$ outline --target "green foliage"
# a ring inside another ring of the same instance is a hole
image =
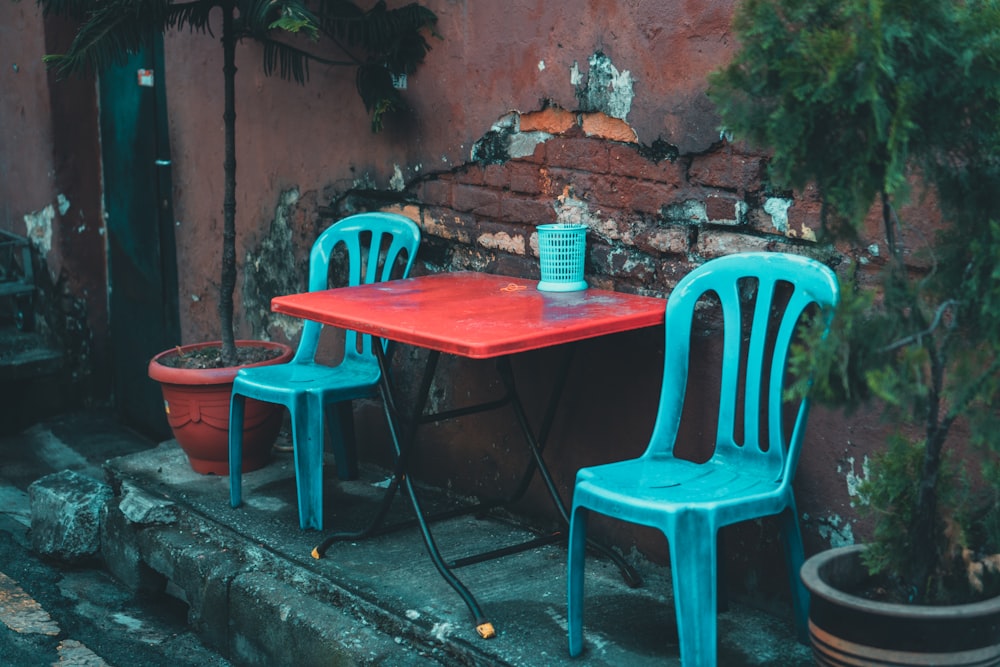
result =
[[[908,529],[912,522],[917,492],[915,482],[919,477],[920,466],[923,458],[922,442],[912,442],[898,435],[891,438],[885,451],[875,456],[869,464],[869,469],[878,469],[879,475],[868,478],[859,486],[858,493],[862,501],[856,504],[862,509],[877,516],[872,543],[864,555],[865,562],[873,572],[888,571],[898,572],[897,563],[905,563],[912,546],[910,542]]]
[[[792,346],[789,362],[791,375],[798,380],[787,389],[791,397],[810,396],[821,403],[840,405],[851,411],[871,399],[872,392],[866,380],[866,372],[873,368],[877,351],[885,342],[885,330],[872,315],[873,293],[859,289],[853,279],[841,284],[841,300],[828,332],[819,314],[807,322],[800,335],[800,340]],[[857,341],[866,341],[865,345],[858,345]]]
[[[348,0],[319,0],[313,9],[303,0],[196,0],[176,3],[169,0],[38,0],[45,14],[63,15],[83,22],[67,53],[46,56],[45,61],[61,75],[84,75],[119,63],[148,45],[154,34],[176,29],[212,34],[211,21],[216,9],[227,6],[235,8],[234,39],[251,39],[261,44],[263,73],[302,83],[309,79],[309,62],[355,68],[357,91],[372,118],[372,130],[381,130],[386,111],[407,109],[399,92],[393,85],[393,74],[413,74],[430,49],[422,30],[433,30],[437,15],[415,2],[393,10],[380,0],[367,12]],[[308,50],[299,42],[291,41],[289,36],[305,35],[312,45]],[[341,58],[331,59],[329,49],[337,51]]]
[[[727,130],[736,137],[771,150],[770,175],[775,187],[799,189],[814,183],[822,194],[827,239],[856,237],[873,205],[879,202],[888,254],[872,288],[862,290],[854,274],[874,272],[857,266],[845,283],[831,333],[822,340],[813,329],[794,350],[791,363],[798,376],[816,372],[812,384],[801,382],[792,389],[800,396],[808,392],[820,402],[852,408],[876,400],[900,430],[870,465],[871,477],[863,487],[877,522],[868,560],[874,571],[897,577],[916,601],[939,600],[963,585],[969,555],[1000,548],[1000,512],[996,505],[1000,461],[1000,287],[1000,0],[745,0],[734,23],[741,47],[731,63],[711,76],[710,89]],[[895,215],[916,181],[925,185],[941,216],[940,232],[927,239]],[[976,456],[954,457],[951,429],[960,417],[968,425]],[[969,493],[969,480],[977,480],[986,493]]]

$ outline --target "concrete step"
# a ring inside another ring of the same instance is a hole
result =
[[[43,336],[36,332],[22,331],[13,326],[0,326],[0,383],[24,380],[41,376],[58,374],[65,365],[63,352],[50,346]]]
[[[465,604],[435,571],[415,528],[363,540],[335,543],[320,561],[309,555],[323,535],[298,529],[292,459],[286,454],[263,469],[244,475],[244,507],[228,507],[228,478],[195,474],[173,441],[152,449],[109,461],[106,467],[118,499],[104,523],[104,559],[112,573],[135,589],[167,587],[188,605],[191,622],[205,641],[236,664],[299,665],[352,664],[443,665],[579,665],[566,652],[565,549],[557,544],[456,570],[476,597],[498,632],[496,639],[480,639]],[[596,556],[588,557],[585,656],[587,665],[679,665],[677,636],[667,568],[630,558],[646,580],[645,587],[630,589],[610,562]],[[733,602],[719,617],[720,665],[812,665],[808,649],[795,642],[790,621]],[[530,538],[534,532],[510,517],[463,517],[434,524],[434,537],[447,558]],[[376,506],[387,475],[377,468],[366,468],[358,481],[338,482],[329,467],[324,497],[326,525],[347,529],[361,526]],[[430,505],[456,501],[430,490],[425,494]],[[392,512],[398,518],[409,517],[405,501],[397,500]]]

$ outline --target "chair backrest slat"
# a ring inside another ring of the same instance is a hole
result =
[[[347,287],[409,276],[420,240],[420,229],[412,220],[397,214],[375,212],[356,214],[343,219],[325,230],[315,241],[310,254],[309,291],[325,290],[330,287],[330,261],[339,245],[343,247],[347,257]],[[307,363],[314,361],[323,325],[313,321],[305,321],[294,362]],[[357,332],[347,330],[345,334],[344,356],[357,356],[372,357],[371,335],[358,336]]]

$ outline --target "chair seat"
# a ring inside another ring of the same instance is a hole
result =
[[[335,367],[314,363],[292,363],[243,369],[238,372],[234,385],[234,391],[248,397],[275,403],[285,403],[297,394],[308,392],[321,392],[328,402],[353,399],[373,394],[379,378],[379,369],[374,361],[348,358]]]
[[[625,516],[630,521],[659,526],[665,513],[675,514],[684,511],[726,512],[717,516],[720,525],[737,521],[744,515],[752,517],[781,511],[786,505],[785,494],[773,474],[758,473],[712,462],[696,463],[680,459],[673,459],[651,462],[644,459],[635,459],[581,469],[578,473],[573,501],[610,516]]]

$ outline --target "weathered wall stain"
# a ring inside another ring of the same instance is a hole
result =
[[[302,320],[273,313],[270,308],[270,301],[274,296],[305,291],[308,286],[308,259],[303,259],[303,247],[296,239],[293,221],[300,198],[299,190],[293,188],[282,193],[274,210],[274,216],[267,233],[258,244],[247,252],[243,260],[242,314],[250,328],[256,334],[267,339],[278,334],[288,340],[295,339],[302,327]]]
[[[48,255],[52,247],[52,229],[56,216],[56,210],[54,204],[49,204],[40,210],[25,214],[23,218],[25,226],[26,235],[36,249],[43,257]]]
[[[597,52],[589,58],[589,72],[585,78],[579,71],[578,64],[574,62],[571,72],[571,83],[577,87],[576,94],[581,110],[590,111],[601,111],[614,118],[625,120],[630,112],[635,92],[632,78],[629,71],[619,71],[608,56],[601,52]]]

